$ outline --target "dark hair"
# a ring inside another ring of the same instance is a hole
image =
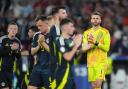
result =
[[[102,19],[102,14],[98,11],[93,12],[91,15],[99,15]]]
[[[42,21],[46,21],[47,20],[47,16],[43,15],[38,15],[40,16],[37,16],[35,20],[36,22],[40,20]]]
[[[38,32],[39,31],[37,27],[35,26],[31,26],[27,29],[30,29],[34,32]]]
[[[57,12],[61,9],[67,9],[63,6],[57,6],[53,8],[51,14],[54,15],[57,13],[59,13]]]
[[[61,27],[66,24],[70,23],[74,23],[73,22],[71,19],[67,18],[63,19],[62,19],[60,23],[60,27]]]

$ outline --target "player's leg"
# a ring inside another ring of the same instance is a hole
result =
[[[92,82],[93,89],[101,89],[102,84],[105,79],[105,70],[103,66],[97,66],[99,67],[95,67],[93,70],[95,71],[93,72],[95,75],[94,74],[95,78],[94,82]]]
[[[37,70],[39,69],[34,68],[31,74],[30,75],[29,83],[28,88],[29,89],[39,89],[37,88],[41,87],[41,83],[42,79],[41,81],[41,75],[40,71]]]
[[[41,71],[41,76],[42,80],[41,78],[43,86],[45,89],[52,89],[50,88],[51,78],[51,74],[49,69],[45,69]]]
[[[13,76],[13,72],[7,72],[7,80],[9,88],[10,89],[12,89],[12,84]]]
[[[97,80],[91,83],[92,85],[92,89],[101,89],[102,83],[104,81],[101,80]]]

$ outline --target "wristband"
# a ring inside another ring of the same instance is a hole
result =
[[[98,46],[99,42],[96,41],[94,45],[97,46]]]

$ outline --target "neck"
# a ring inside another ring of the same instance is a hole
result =
[[[50,31],[50,27],[46,32],[47,35]]]
[[[13,39],[15,37],[8,34],[9,39]]]
[[[95,30],[96,30],[101,26],[99,25],[91,27]]]
[[[67,34],[68,33],[63,32],[62,33],[63,38],[67,39],[71,37]]]
[[[58,17],[56,16],[54,16],[54,23],[57,25],[61,24],[60,23],[60,21]]]

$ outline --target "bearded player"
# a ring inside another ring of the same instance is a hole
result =
[[[92,12],[91,19],[91,23],[92,27],[84,32],[83,36],[82,49],[85,52],[87,52],[87,61],[88,75],[88,79],[92,86],[92,89],[101,89],[102,84],[105,79],[105,74],[107,73],[105,73],[107,69],[107,52],[109,51],[110,45],[110,35],[108,30],[104,28],[100,25],[102,21],[101,17],[102,17],[100,13],[98,12],[94,12],[93,14]]]

